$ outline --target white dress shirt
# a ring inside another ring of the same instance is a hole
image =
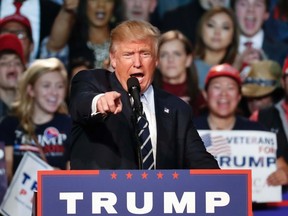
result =
[[[156,149],[157,141],[157,129],[156,120],[155,109],[154,94],[154,90],[152,85],[150,85],[148,89],[145,91],[141,97],[141,101],[143,105],[143,109],[145,113],[147,119],[149,123],[149,128],[152,146],[153,154],[155,164],[156,166],[156,155],[157,147]]]
[[[240,40],[238,52],[241,53],[246,49],[245,43],[248,42],[252,42],[252,47],[256,49],[262,50],[263,43],[264,39],[264,34],[263,30],[261,30],[252,37],[247,37],[243,35],[240,35]]]

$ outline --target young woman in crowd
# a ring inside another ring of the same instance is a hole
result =
[[[194,115],[198,115],[200,108],[205,105],[205,101],[200,90],[198,86],[198,79],[196,69],[193,63],[192,46],[189,40],[179,31],[175,30],[171,30],[161,35],[158,49],[159,49],[158,69],[155,74],[154,81],[155,85],[156,85],[168,92],[173,94],[179,97],[189,104],[193,107]]]
[[[69,146],[69,141],[71,126],[71,122],[64,99],[67,91],[67,72],[60,60],[53,58],[48,59],[36,60],[25,72],[19,84],[19,91],[18,96],[12,107],[12,113],[3,119],[0,126],[3,140],[5,144],[5,154],[7,169],[8,179],[11,180],[25,152],[29,151],[36,154],[50,165],[58,169],[66,169],[68,165],[67,151]]]
[[[198,24],[198,28],[196,37],[195,54],[195,64],[197,69],[199,80],[199,87],[204,90],[205,79],[208,72],[211,67],[215,65],[226,63],[232,65],[235,61],[238,52],[239,36],[239,31],[237,27],[237,23],[236,18],[232,10],[222,7],[218,7],[209,10],[202,16]]]
[[[96,68],[107,68],[109,65],[109,52],[110,40],[109,42],[110,31],[115,25],[116,22],[114,14],[118,4],[118,0],[103,0],[99,1],[91,0],[71,1],[70,4],[64,4],[61,10],[55,20],[49,39],[42,45],[47,47],[47,52],[50,52],[52,56],[60,53],[64,51],[65,45],[69,44],[69,59],[68,57],[68,53],[63,53],[64,57],[60,55],[60,59],[64,60],[68,58],[71,63],[74,59],[78,59],[79,57],[84,58],[88,61],[93,62],[93,66]]]

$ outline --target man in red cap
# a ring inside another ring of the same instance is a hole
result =
[[[35,58],[39,58],[40,54],[40,45],[43,39],[49,35],[51,30],[52,25],[57,14],[60,9],[60,5],[51,1],[43,0],[32,1],[14,0],[7,0],[1,1],[0,8],[0,15],[2,19],[0,21],[0,34],[7,33],[12,33],[18,36],[18,37],[22,43],[25,59],[27,63],[32,62]],[[13,12],[13,8],[13,3],[17,11]]]
[[[19,82],[20,74],[24,71],[25,67],[24,68],[25,63],[22,45],[20,41],[15,34],[4,34],[0,36],[0,123],[2,118],[6,115],[11,105],[15,98],[16,92],[16,88]],[[3,172],[0,173],[0,203],[1,203],[7,188],[7,175],[5,161],[5,157],[0,157],[0,168]],[[2,137],[0,137],[0,148],[0,152],[4,153],[4,143],[1,141]],[[0,136],[2,135],[1,130]]]
[[[32,52],[34,48],[34,46],[32,34],[32,30],[30,22],[28,18],[20,13],[20,8],[22,3],[17,4],[15,2],[16,10],[15,14],[14,14],[7,16],[0,20],[0,34],[4,34],[9,33],[16,35],[22,44],[24,56],[26,62],[29,63],[30,59],[30,55]]]
[[[201,116],[195,118],[194,121],[196,129],[211,130],[265,130],[259,123],[253,122],[248,119],[241,116],[237,114],[238,107],[241,97],[241,79],[239,73],[237,69],[228,64],[221,64],[212,67],[209,71],[206,77],[205,83],[205,87],[204,96],[207,102],[208,112]]]
[[[4,34],[0,36],[0,119],[6,114],[15,98],[16,92],[16,88],[18,84],[20,76],[25,69],[25,62],[23,50],[22,45],[20,41],[15,34]]]
[[[278,151],[281,156],[281,160],[277,160],[278,169],[268,178],[268,184],[273,185],[288,185],[288,56],[284,63],[282,81],[281,79],[282,86],[285,92],[285,97],[279,102],[273,106],[259,111],[257,120],[268,128],[273,132],[275,132],[277,137]]]

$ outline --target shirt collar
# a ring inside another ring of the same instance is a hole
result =
[[[147,105],[147,108],[148,106],[150,111],[155,111],[154,95],[154,89],[152,85],[150,85],[146,91],[141,95],[141,100],[143,104]]]
[[[264,32],[262,29],[256,33],[253,37],[247,37],[243,35],[240,35],[240,40],[239,53],[242,53],[245,49],[245,47],[244,42],[245,44],[248,40],[249,41],[253,43],[252,47],[256,49],[262,49],[262,45],[264,40]]]

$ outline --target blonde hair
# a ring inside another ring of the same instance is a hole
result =
[[[111,36],[110,53],[114,53],[116,51],[116,47],[118,43],[126,41],[131,41],[129,42],[147,40],[147,38],[150,38],[154,44],[156,57],[157,56],[158,50],[158,42],[160,35],[160,30],[148,22],[144,21],[132,20],[128,20],[121,23],[117,26],[111,31]]]
[[[190,41],[181,31],[177,30],[171,30],[162,34],[159,40],[159,50],[164,43],[175,40],[179,40],[184,46],[186,54],[193,54],[193,49],[192,45]]]
[[[34,86],[37,80],[43,75],[52,71],[57,72],[63,77],[65,84],[67,90],[68,79],[67,81],[67,72],[62,62],[55,58],[49,58],[47,59],[43,59],[35,60],[23,74],[19,83],[19,90],[15,101],[12,105],[12,113],[16,115],[20,121],[20,124],[23,128],[28,134],[28,136],[32,137],[35,130],[35,126],[32,120],[32,116],[34,111],[34,98],[30,96],[27,92],[28,86]],[[64,100],[56,112],[66,114],[68,114],[68,110]]]

